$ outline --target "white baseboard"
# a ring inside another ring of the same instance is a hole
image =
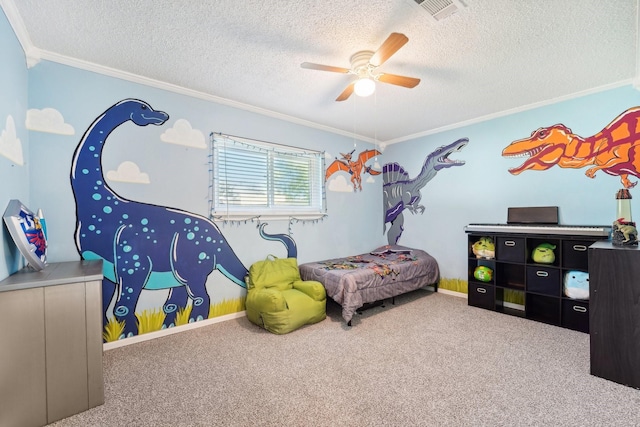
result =
[[[467,299],[468,297],[469,296],[465,293],[454,291],[449,290],[440,288],[438,288],[437,292],[445,294]]]
[[[240,311],[242,312],[233,313],[187,324],[179,326],[143,334],[103,344],[103,351],[106,351],[121,347],[146,341],[193,329],[218,323],[229,320],[246,316],[246,311]]]

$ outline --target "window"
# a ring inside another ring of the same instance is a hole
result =
[[[212,198],[212,216],[216,219],[238,219],[256,216],[275,217],[310,217],[323,215],[325,211],[324,182],[324,153],[215,133],[211,136],[212,155],[211,182]]]

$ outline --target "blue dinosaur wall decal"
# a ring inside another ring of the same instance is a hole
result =
[[[409,210],[412,214],[424,212],[425,208],[420,202],[422,197],[420,191],[441,169],[464,165],[465,161],[453,161],[448,158],[453,153],[459,151],[467,145],[469,138],[461,138],[451,144],[439,147],[426,157],[421,171],[416,178],[411,179],[402,166],[395,162],[383,165],[383,201],[385,212],[383,235],[386,231],[389,245],[397,244],[404,230],[404,210]],[[387,223],[391,224],[387,233]]]
[[[165,112],[155,110],[146,102],[135,99],[125,99],[107,109],[87,129],[74,153],[71,171],[71,183],[76,204],[76,222],[75,242],[82,259],[102,259],[104,264],[103,297],[105,327],[108,322],[107,310],[115,293],[113,314],[117,321],[124,321],[124,336],[135,335],[137,331],[135,309],[142,290],[169,289],[169,294],[163,306],[165,317],[163,327],[174,326],[177,309],[186,307],[190,298],[192,303],[191,318],[195,320],[207,319],[211,300],[206,289],[207,276],[215,269],[241,287],[245,287],[244,278],[248,270],[241,262],[216,225],[208,218],[178,209],[128,200],[115,193],[105,181],[101,163],[102,150],[109,135],[115,128],[130,121],[139,126],[162,125],[170,118]],[[264,232],[262,223],[259,233],[263,238],[282,242],[287,248],[288,257],[297,257],[296,243],[289,236],[277,234],[271,235]]]

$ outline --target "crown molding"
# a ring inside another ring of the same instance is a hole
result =
[[[617,82],[582,91],[577,92],[567,95],[506,110],[472,119],[433,129],[384,142],[385,145],[390,145],[444,132],[499,118],[526,111],[555,104],[569,100],[625,86],[634,85],[634,79],[627,79],[622,81]]]
[[[308,127],[336,134],[365,142],[374,143],[373,139],[356,134],[273,111],[257,107],[187,88],[108,67],[58,54],[37,48],[33,44],[23,21],[13,0],[0,0],[0,6],[3,10],[25,54],[27,67],[31,68],[37,64],[43,59],[77,68],[120,79],[208,101],[255,113]]]
[[[0,0],[0,6],[3,10],[25,54],[27,67],[31,68],[40,61],[40,50],[35,47],[32,42],[21,17],[17,9],[13,0]]]
[[[124,80],[184,95],[224,105],[243,110],[305,126],[363,141],[373,143],[373,139],[365,137],[295,117],[254,106],[198,91],[162,81],[149,78],[132,73],[100,65],[90,62],[74,58],[43,50],[40,53],[40,58],[45,60]]]
[[[605,91],[629,85],[635,85],[640,79],[629,79],[613,83],[555,98],[514,108],[468,120],[386,141],[382,141],[323,125],[317,123],[235,101],[161,81],[153,79],[116,69],[46,51],[39,51],[38,58],[101,74],[144,85],[169,91],[187,96],[212,102],[255,113],[312,128],[336,134],[385,147],[390,145],[415,139],[435,134],[530,110]]]
[[[43,59],[108,76],[208,101],[319,130],[378,145],[383,149],[390,145],[432,135],[537,108],[624,86],[632,85],[636,90],[640,90],[640,0],[637,0],[636,27],[637,50],[636,55],[636,74],[633,78],[555,98],[507,110],[401,137],[385,141],[378,140],[295,117],[202,92],[112,68],[43,50],[34,46],[13,0],[0,0],[0,6],[3,10],[25,54],[27,67],[31,68]]]

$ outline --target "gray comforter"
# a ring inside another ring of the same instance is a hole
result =
[[[426,252],[422,250],[393,245],[380,247],[370,253],[347,257],[301,264],[299,268],[303,280],[315,280],[321,282],[326,289],[327,295],[342,306],[342,316],[348,323],[358,308],[368,303],[393,297],[425,286],[435,284],[439,279],[439,268],[436,260]]]

